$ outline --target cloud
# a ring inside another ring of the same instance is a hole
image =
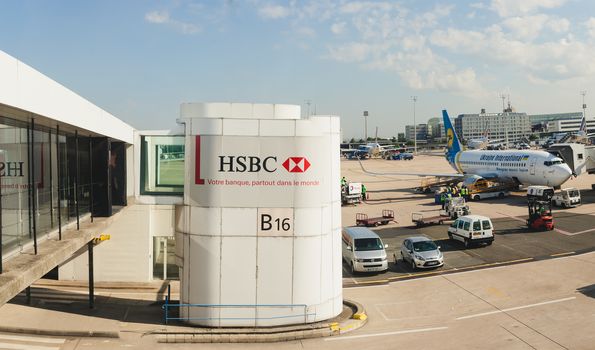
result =
[[[145,20],[150,23],[160,24],[167,23],[169,20],[169,13],[166,11],[151,11],[153,12],[146,13],[145,16]]]
[[[584,22],[584,24],[587,28],[588,33],[591,38],[595,38],[595,19],[594,17],[590,17],[587,21]]]
[[[285,18],[289,16],[291,12],[289,8],[279,5],[268,4],[258,9],[258,12],[261,17],[267,19],[280,19]]]
[[[145,14],[145,20],[150,23],[154,24],[165,25],[171,27],[180,32],[184,34],[193,34],[197,33],[201,31],[200,27],[194,24],[172,19],[167,11],[152,11]]]
[[[353,42],[340,46],[330,47],[328,57],[334,60],[342,62],[364,62],[368,57],[372,50],[371,46],[367,44],[358,42]]]
[[[492,26],[483,32],[460,30],[452,28],[436,31],[430,36],[430,40],[434,45],[448,49],[453,52],[469,56],[479,60],[503,64],[509,66],[516,66],[533,78],[553,81],[577,78],[595,74],[595,62],[590,58],[591,52],[595,51],[595,47],[591,44],[578,41],[570,36],[564,38],[542,42],[533,42],[523,41],[508,34],[498,26]],[[595,19],[592,23],[595,30]]]
[[[565,4],[568,0],[492,0],[489,9],[497,13],[501,17],[506,17],[522,15],[532,13],[541,8],[548,9],[559,7]]]
[[[351,0],[307,0],[299,1],[251,0],[260,18],[268,19],[287,19],[288,32],[296,37],[320,35],[316,41],[309,41],[308,50],[320,49],[327,50],[321,56],[327,60],[355,65],[363,69],[389,72],[404,85],[414,89],[434,89],[472,97],[485,96],[490,84],[495,84],[508,71],[523,74],[528,82],[547,81],[557,82],[582,77],[595,76],[595,60],[591,63],[590,52],[595,52],[595,40],[581,42],[585,35],[581,32],[574,35],[571,24],[578,22],[573,18],[561,18],[547,11],[563,6],[569,0],[485,0],[465,5],[454,2],[457,6],[437,1],[426,11],[413,10],[407,2]],[[595,39],[595,15],[581,26]],[[483,19],[479,24],[477,18]]]
[[[337,22],[339,23],[334,23],[332,24],[330,29],[333,34],[339,35],[344,33],[345,31],[346,26],[346,22]]]
[[[505,28],[509,29],[511,36],[518,39],[531,41],[538,37],[545,26],[545,25],[549,20],[549,16],[542,14],[529,16],[519,17],[511,17],[504,20],[502,24]]]

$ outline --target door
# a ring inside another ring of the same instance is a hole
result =
[[[530,175],[535,175],[535,168],[536,158],[534,157],[533,156],[530,160],[529,165],[529,169]]]

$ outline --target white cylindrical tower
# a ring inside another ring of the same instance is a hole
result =
[[[342,311],[341,215],[340,198],[340,124],[337,116],[315,116],[300,120],[300,107],[295,105],[228,103],[190,103],[182,105],[180,122],[186,123],[184,205],[177,207],[176,224],[176,252],[181,279],[180,303],[193,305],[181,308],[179,315],[195,325],[217,326],[265,326],[316,322],[334,317]]]

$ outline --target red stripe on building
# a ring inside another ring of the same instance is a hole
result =
[[[202,185],[206,182],[202,179],[200,175],[201,165],[200,158],[201,160],[201,153],[200,155],[201,147],[201,139],[200,135],[196,135],[195,138],[195,184]]]

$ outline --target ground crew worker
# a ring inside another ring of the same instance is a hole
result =
[[[446,196],[445,192],[441,192],[440,196],[440,200],[442,208],[443,211],[445,207],[446,198]]]
[[[362,199],[363,200],[365,201],[367,198],[366,194],[367,190],[364,184],[362,183],[361,187],[361,191]]]
[[[344,177],[342,177],[341,180],[341,185],[342,187],[346,186],[347,182],[346,178]]]

